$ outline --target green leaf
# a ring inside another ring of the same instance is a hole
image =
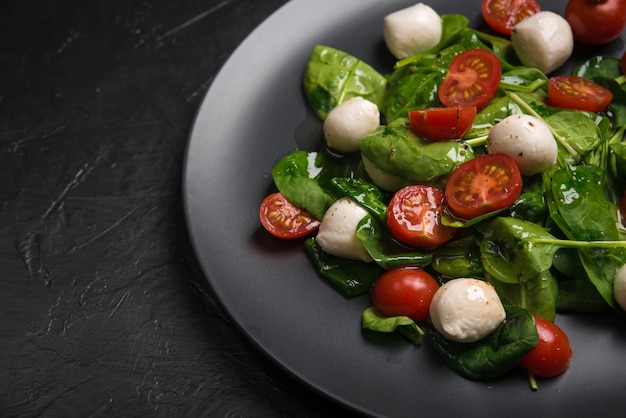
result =
[[[314,152],[296,151],[283,158],[274,165],[272,172],[274,182],[278,190],[295,206],[305,209],[314,217],[321,220],[325,212],[336,199],[323,186],[328,170],[333,176],[341,173],[347,176],[348,166],[328,158],[323,154]]]
[[[526,309],[532,314],[539,316],[554,322],[556,315],[556,302],[559,289],[557,281],[548,269],[539,273],[532,278],[521,283],[512,284],[502,282],[494,278],[489,278],[489,282],[493,285],[501,299],[502,303]]]
[[[472,149],[462,142],[452,141],[428,142],[418,137],[410,131],[408,119],[397,119],[392,123],[361,139],[360,145],[361,153],[379,168],[387,173],[398,176],[408,183],[432,183],[450,174],[458,165],[474,157]]]
[[[404,337],[414,344],[416,344],[424,334],[423,330],[411,319],[405,316],[385,317],[380,314],[374,307],[368,307],[362,314],[362,328],[377,332],[386,333],[398,332]]]
[[[317,271],[325,278],[343,295],[348,298],[366,294],[370,291],[371,287],[384,270],[377,265],[354,260],[350,260],[340,257],[333,256],[324,252],[317,243],[314,238],[310,238],[305,241],[305,248],[310,259]]]
[[[386,78],[369,65],[346,52],[325,45],[316,45],[313,50],[306,67],[303,79],[303,86],[305,94],[311,106],[319,118],[323,120],[329,111],[342,102],[353,97],[363,97],[381,108],[387,82]]]
[[[399,245],[388,232],[375,218],[370,215],[366,215],[361,221],[358,226],[356,232],[357,237],[374,260],[378,265],[385,269],[390,269],[405,266],[418,266],[422,267],[428,265],[432,259],[432,255],[428,253],[423,253],[409,250],[405,247]]]
[[[538,335],[532,315],[524,309],[510,306],[504,306],[507,314],[505,321],[493,332],[483,339],[473,343],[461,343],[448,340],[436,331],[432,334],[434,346],[436,350],[451,369],[463,377],[474,380],[484,380],[497,378],[503,376],[515,367],[518,361],[538,344]]]
[[[365,208],[380,221],[385,222],[387,213],[387,207],[383,201],[384,198],[382,192],[375,186],[363,180],[359,179],[343,177],[337,177],[332,180],[332,184],[341,194],[350,198]]]
[[[485,230],[480,245],[484,270],[503,283],[519,284],[531,280],[539,274],[551,268],[552,258],[559,246],[549,243],[537,243],[536,239],[556,239],[540,226],[526,220],[506,217],[498,217],[491,221]]]

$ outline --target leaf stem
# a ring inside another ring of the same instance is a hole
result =
[[[570,240],[542,238],[538,238],[530,240],[534,243],[543,244],[551,244],[563,247],[576,248],[605,248],[622,247],[626,247],[626,241],[586,241]]]

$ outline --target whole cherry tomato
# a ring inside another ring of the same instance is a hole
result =
[[[552,322],[538,316],[534,316],[539,338],[538,344],[517,363],[536,377],[554,377],[564,372],[569,365],[573,354],[568,337],[561,328]]]
[[[575,39],[582,43],[592,45],[601,45],[612,41],[620,36],[626,25],[626,0],[570,0],[565,11],[565,18],[570,25]]]
[[[404,267],[386,271],[378,278],[373,287],[371,293],[372,305],[384,316],[406,316],[418,322],[424,321],[428,318],[431,301],[439,286],[435,278],[423,269],[415,267]]]
[[[473,124],[476,117],[476,106],[455,106],[453,107],[432,108],[409,111],[409,116],[412,131],[418,136],[430,140],[436,141],[459,140],[469,131]]]

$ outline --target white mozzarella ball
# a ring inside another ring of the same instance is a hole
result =
[[[511,29],[511,39],[512,45],[521,62],[526,66],[537,68],[547,74],[553,71],[566,62],[573,52],[574,42],[573,34],[570,25],[562,16],[550,11],[541,11],[523,20]]]
[[[485,337],[495,330],[505,319],[506,313],[499,297],[492,285],[481,280],[469,278],[460,278],[448,281],[438,289],[433,298],[430,308],[430,317],[434,327],[445,337],[450,340],[460,342],[472,342],[477,341]]]
[[[329,147],[341,152],[354,152],[359,150],[359,141],[365,136],[375,131],[380,125],[380,113],[377,105],[361,97],[353,97],[341,103],[330,111],[327,115],[324,121],[323,128],[324,136]]]
[[[619,305],[622,309],[626,310],[626,264],[624,264],[617,272],[616,276],[613,283],[614,296]]]
[[[512,157],[516,162],[522,174],[530,175],[542,172],[556,163],[558,150],[557,142],[546,123],[535,117],[523,114],[515,114],[505,118],[492,127],[488,136],[487,149],[489,153],[505,153]]]
[[[384,18],[383,27],[383,35],[387,47],[394,56],[399,59],[405,58],[432,48],[438,44],[442,35],[442,24],[440,16],[429,6],[422,3],[418,3],[407,8],[391,13]]]
[[[360,260],[368,262],[373,260],[356,235],[356,229],[359,223],[367,213],[367,211],[349,198],[341,198],[332,205],[324,215],[317,234],[316,241],[325,252],[329,254],[350,259]]]
[[[377,166],[369,159],[363,155],[361,155],[364,169],[367,173],[374,184],[382,189],[389,191],[396,191],[402,188],[403,183],[401,178],[392,174],[390,174],[384,171]]]

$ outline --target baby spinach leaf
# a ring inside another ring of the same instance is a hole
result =
[[[431,268],[446,278],[483,277],[485,274],[481,261],[480,250],[478,245],[474,236],[470,236],[449,242],[443,246],[438,248],[433,251],[433,259],[430,265]]]
[[[485,230],[480,245],[484,270],[503,283],[517,284],[526,282],[531,280],[541,273],[550,269],[553,256],[558,247],[550,243],[537,243],[536,239],[555,239],[545,229],[538,225],[525,220],[506,217],[498,217],[491,221]]]
[[[418,60],[395,70],[390,76],[388,87],[381,110],[388,124],[398,118],[406,118],[411,110],[441,106],[438,96],[437,91],[447,72],[447,68],[454,57],[465,49],[462,45],[457,44],[436,54],[423,56]]]
[[[350,298],[368,293],[376,280],[384,271],[383,269],[374,264],[334,256],[324,252],[314,238],[310,238],[305,241],[305,247],[308,255],[312,263],[319,273],[326,279],[345,297]]]
[[[385,317],[380,314],[374,307],[368,307],[362,314],[362,328],[378,332],[387,333],[398,332],[411,342],[411,343],[416,344],[424,334],[423,330],[411,319],[405,316]]]
[[[583,77],[590,79],[594,79],[598,77],[604,77],[614,79],[621,75],[620,60],[618,57],[610,56],[595,56],[582,63],[573,71],[572,75]]]
[[[446,364],[454,371],[463,377],[474,380],[485,380],[497,378],[503,376],[515,367],[518,361],[538,344],[538,335],[532,315],[524,309],[505,305],[506,319],[496,330],[483,339],[473,343],[460,343],[448,340],[440,334],[433,330],[432,336],[435,349],[441,356]]]
[[[546,195],[551,217],[567,237],[572,240],[589,241],[620,241],[620,236],[617,225],[617,212],[615,206],[606,198],[604,181],[606,177],[603,169],[596,166],[583,165],[574,167],[567,167],[551,170],[549,174],[544,174],[544,182],[546,189]],[[623,265],[626,258],[626,250],[622,245],[604,248],[594,247],[580,248],[578,252],[585,270],[590,280],[608,304],[616,310],[620,310],[613,295],[613,283],[617,270]]]
[[[377,264],[386,269],[390,269],[403,266],[418,266],[422,267],[427,265],[432,261],[432,254],[408,250],[407,248],[399,245],[392,237],[384,227],[382,227],[380,222],[369,214],[362,219],[357,228],[356,233],[357,237]]]
[[[313,109],[319,118],[323,120],[328,112],[347,99],[358,96],[367,99],[381,108],[387,82],[386,78],[368,64],[346,52],[325,45],[316,45],[313,50],[305,69],[303,80],[304,93]]]
[[[346,196],[358,203],[366,209],[380,221],[385,223],[387,214],[387,207],[383,201],[384,198],[382,192],[375,186],[363,180],[359,179],[343,177],[337,177],[332,180],[332,184],[341,194]]]
[[[455,141],[428,142],[414,135],[410,130],[408,120],[404,119],[399,119],[363,138],[360,143],[361,153],[375,164],[380,169],[390,174],[398,176],[407,182],[416,183],[428,183],[436,180],[451,173],[454,168],[463,162],[473,158],[474,154],[471,148],[464,143]]]
[[[339,175],[347,176],[350,168],[345,164],[333,159],[322,153],[297,151],[286,156],[274,165],[272,172],[274,182],[278,190],[295,206],[305,209],[314,217],[321,220],[328,207],[334,203],[335,198],[323,185],[331,180],[327,178]]]
[[[556,302],[559,289],[557,281],[549,270],[544,270],[530,279],[520,283],[512,284],[503,282],[494,278],[490,278],[489,282],[493,285],[501,299],[503,304],[515,306],[528,310],[531,314],[540,316],[553,322],[556,316]]]

